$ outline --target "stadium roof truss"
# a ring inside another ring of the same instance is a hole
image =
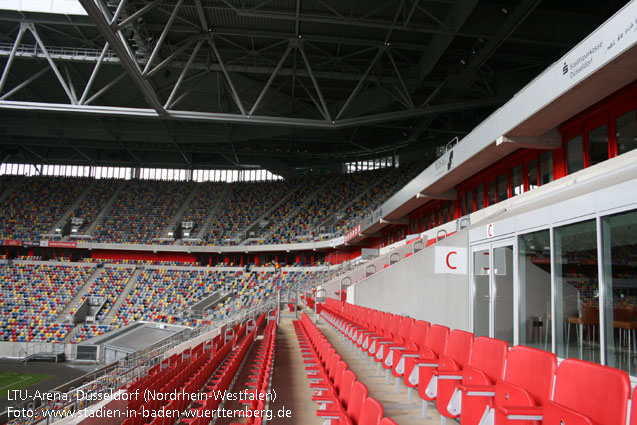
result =
[[[171,165],[178,167],[237,167],[257,164],[283,175],[298,166],[308,166],[436,148],[457,135],[462,136],[556,58],[621,6],[622,2],[544,2],[533,0],[479,2],[475,0],[370,0],[366,2],[325,0],[79,0],[87,16],[0,10],[0,56],[4,60],[0,82],[0,152],[3,162],[21,159],[38,163],[69,161],[81,164]]]

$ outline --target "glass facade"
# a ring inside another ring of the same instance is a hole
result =
[[[634,347],[637,327],[637,211],[631,211],[602,218],[604,284],[605,288],[605,329],[606,341],[605,345],[607,364],[625,370],[630,373],[637,372],[635,361],[636,351]]]
[[[600,361],[599,344],[600,340],[599,325],[599,282],[598,278],[596,224],[595,220],[588,220],[583,222],[555,228],[554,233],[555,265],[555,320],[557,355],[563,358],[576,358],[596,362]]]
[[[496,338],[509,342],[512,346],[514,340],[514,278],[513,254],[513,245],[493,248],[493,276],[495,285],[494,314],[494,333]]]
[[[551,351],[550,331],[551,309],[551,278],[550,233],[548,229],[536,232],[518,236],[518,255],[520,294],[519,315],[519,340],[520,344]]]
[[[148,180],[179,181],[216,182],[233,182],[240,181],[244,182],[282,180],[283,178],[264,169],[225,170],[213,169],[204,170],[198,169],[192,170],[164,168],[142,168],[136,169],[128,167],[83,166],[61,165],[43,165],[8,163],[1,163],[0,168],[0,175],[39,176],[89,177],[99,179],[120,179],[131,180],[137,172],[139,179]]]
[[[486,317],[490,296],[494,296],[493,336],[505,340],[511,339],[510,329],[506,326],[517,302],[517,334],[516,343],[555,352],[560,358],[576,358],[622,369],[632,375],[637,375],[637,209],[517,235],[517,282],[508,274],[514,247],[494,247],[490,250],[477,247],[473,254],[474,309],[473,316],[476,329],[482,335],[487,335],[488,327]],[[493,253],[492,274],[489,269],[489,252]],[[518,289],[518,302],[513,295],[515,284]]]

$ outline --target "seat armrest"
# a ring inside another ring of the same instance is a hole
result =
[[[469,396],[483,396],[491,397],[495,396],[495,385],[459,385],[458,388]]]
[[[531,421],[529,420],[541,421],[543,417],[543,407],[539,406],[500,406],[495,408],[500,411],[510,420],[518,420]]]

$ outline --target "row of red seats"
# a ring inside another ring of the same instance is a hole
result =
[[[216,410],[223,401],[218,395],[223,393],[229,390],[238,371],[256,337],[257,332],[261,327],[265,319],[265,314],[262,314],[256,322],[256,326],[248,333],[246,326],[242,326],[243,331],[233,337],[236,342],[239,335],[245,335],[231,353],[222,366],[214,375],[213,379],[210,380],[203,390],[209,395],[206,398],[195,402],[193,407],[191,407],[188,417],[181,420],[181,423],[191,425],[207,425],[214,416],[212,412]],[[161,425],[159,423],[150,425]]]
[[[356,379],[356,375],[348,369],[347,365],[322,333],[304,312],[300,321],[294,321],[294,326],[311,383],[310,387],[316,392],[312,398],[323,406],[317,411],[317,415],[334,425],[398,425],[391,418],[383,418],[384,408],[375,398],[368,396],[368,389],[364,384]],[[323,408],[328,404],[332,405],[330,409]]]
[[[225,342],[220,335],[216,337],[211,341],[203,342],[195,347],[174,355],[150,369],[148,374],[143,378],[131,384],[128,388],[129,393],[139,390],[140,395],[146,390],[164,394],[183,389],[185,393],[197,393],[202,388],[231,352],[237,340],[242,338],[245,334],[246,324],[237,324],[234,329],[234,337]],[[124,420],[123,425],[141,425],[154,418],[150,423],[154,425],[172,425],[176,419],[168,417],[159,411],[185,411],[189,404],[189,400],[185,399],[172,400],[168,403],[157,399],[150,399],[146,403],[142,396],[129,400],[128,410],[137,412]]]
[[[258,395],[263,395],[267,396],[270,388],[271,381],[270,379],[274,363],[274,350],[276,335],[276,321],[272,320],[267,325],[251,370],[252,374],[249,377],[250,381],[246,383],[246,387],[254,388],[250,390],[255,394],[254,400],[243,400],[242,402],[249,404],[248,409],[253,412],[263,412],[265,409],[265,402],[266,398]],[[254,414],[247,419],[246,425],[262,425],[263,421],[263,416],[258,414]],[[240,423],[234,423],[230,425],[244,425]]]
[[[552,353],[520,345],[510,348],[507,342],[487,337],[474,338],[473,334],[410,318],[332,300],[326,303],[323,316],[341,335],[384,368],[406,384],[409,389],[417,387],[426,411],[427,401],[435,401],[437,409],[443,417],[459,417],[463,425],[538,423],[547,424],[626,425],[631,387],[628,375],[621,370],[575,359],[564,360],[557,367],[557,357]],[[631,424],[637,424],[637,409],[633,409]]]

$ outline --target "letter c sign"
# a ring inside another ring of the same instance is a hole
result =
[[[493,238],[494,236],[494,225],[495,224],[491,223],[487,225],[487,238]]]
[[[457,255],[457,251],[451,251],[447,254],[446,259],[446,264],[449,269],[456,270],[457,268],[457,266],[452,266],[450,262],[450,258],[452,255],[455,256]]]
[[[458,246],[434,246],[435,260],[434,273],[439,274],[467,274],[468,257],[467,256],[467,248]]]

